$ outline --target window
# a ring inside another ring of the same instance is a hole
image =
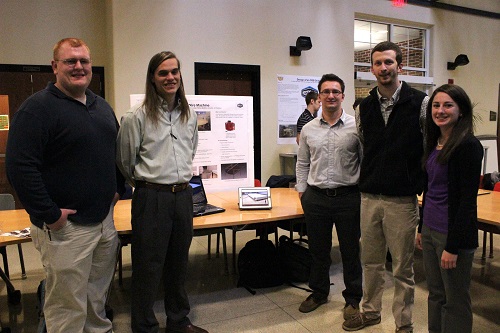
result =
[[[370,70],[371,66],[370,55],[371,49],[380,42],[388,40],[397,44],[401,47],[403,54],[403,70],[400,75],[402,80],[406,81],[416,88],[424,91],[432,85],[432,79],[429,75],[428,64],[428,56],[429,34],[427,29],[405,26],[394,24],[357,19],[354,20],[354,69],[356,76],[356,95],[361,97],[366,96],[368,91],[375,85],[375,79]]]

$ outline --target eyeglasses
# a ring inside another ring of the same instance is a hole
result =
[[[338,96],[343,93],[341,92],[343,91],[335,90],[330,90],[326,89],[320,92],[320,94],[324,96],[330,96],[328,95],[333,94],[334,96]]]
[[[70,58],[66,59],[57,60],[55,61],[59,61],[70,67],[74,67],[79,61],[82,66],[87,66],[91,64],[91,59],[87,58],[79,58],[81,59],[73,58]]]

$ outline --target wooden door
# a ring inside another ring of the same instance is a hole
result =
[[[261,112],[260,93],[260,66],[252,65],[222,64],[210,63],[195,63],[195,94],[200,95],[250,96],[253,97],[253,116],[254,154],[254,178],[261,180],[261,121],[260,116]]]
[[[0,95],[0,151],[0,176],[0,193],[9,193],[14,194],[12,189],[9,184],[6,177],[5,166],[5,160],[6,146],[8,134],[9,120],[9,99],[7,95]]]

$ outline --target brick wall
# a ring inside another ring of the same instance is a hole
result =
[[[419,38],[410,40],[398,43],[397,44],[401,47],[403,55],[403,62],[404,66],[415,67],[420,68],[424,68],[424,59],[423,42],[424,40],[423,35]],[[366,50],[358,51],[354,52],[354,61],[364,63],[370,63],[371,61],[370,57],[371,49]],[[408,75],[412,75],[421,76],[420,74],[405,74]],[[366,70],[356,69],[356,71],[368,71]],[[423,31],[420,33],[423,34]]]
[[[355,98],[361,97],[363,98],[369,95],[369,91],[373,88],[369,87],[355,87]]]

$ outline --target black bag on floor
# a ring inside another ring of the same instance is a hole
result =
[[[292,182],[296,182],[296,178],[295,175],[272,175],[270,177],[266,183],[266,187],[275,188],[289,188],[289,183]]]
[[[238,256],[238,261],[237,261],[239,277],[237,285],[239,287],[244,287],[253,294],[257,293],[251,288],[263,288],[279,286],[283,284],[283,278],[278,259],[278,251],[270,240],[258,239],[254,239],[247,242],[245,246],[241,250]]]
[[[308,282],[312,263],[312,258],[305,239],[301,240],[292,240],[283,234],[279,239],[278,254],[280,263],[284,277],[287,282]]]

